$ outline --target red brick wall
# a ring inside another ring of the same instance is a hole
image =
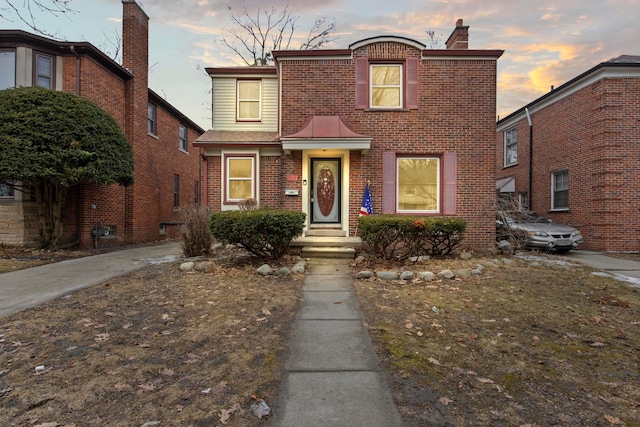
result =
[[[364,158],[352,151],[350,213],[351,227],[350,234],[354,233],[365,181],[370,179],[374,212],[381,212],[382,168],[382,151],[395,151],[399,153],[438,154],[456,151],[458,164],[456,216],[468,220],[468,226],[464,246],[479,249],[492,249],[494,245],[495,226],[493,216],[488,214],[495,201],[495,180],[494,165],[496,60],[423,60],[419,61],[419,108],[415,110],[391,111],[355,110],[355,58],[362,56],[377,59],[401,59],[411,56],[419,57],[420,51],[404,44],[381,43],[358,49],[354,54],[354,60],[311,60],[281,61],[282,134],[287,135],[298,131],[309,115],[343,115],[357,133],[372,137],[371,150]]]
[[[638,160],[640,153],[640,128],[637,121],[637,113],[640,109],[640,78],[606,78],[598,81],[532,114],[533,134],[533,209],[552,218],[556,222],[570,224],[580,229],[586,242],[580,248],[605,251],[640,251],[640,212],[638,208],[640,189],[640,164]],[[502,169],[503,132],[497,133],[497,177],[516,175],[516,192],[528,190],[528,124],[525,119],[518,122],[518,166]],[[551,172],[566,169],[569,173],[569,212],[551,212]]]

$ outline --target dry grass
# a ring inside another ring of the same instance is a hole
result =
[[[158,420],[163,426],[217,425],[240,426],[269,425],[270,419],[257,419],[248,408],[259,397],[274,407],[290,328],[298,307],[302,275],[283,278],[256,276],[256,261],[242,256],[215,259],[213,272],[180,273],[177,263],[150,266],[39,306],[0,319],[0,425],[137,426]],[[355,281],[358,297],[379,357],[387,371],[395,400],[407,426],[545,426],[549,425],[580,426],[640,425],[639,407],[640,397],[640,290],[625,283],[591,275],[588,268],[536,267],[520,262],[515,266],[489,267],[483,275],[465,279],[405,282]],[[465,262],[457,260],[432,260],[411,269],[436,271],[477,265],[479,258]],[[397,265],[375,266],[370,268],[402,268]]]

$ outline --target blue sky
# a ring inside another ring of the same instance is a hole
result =
[[[542,95],[601,62],[623,54],[640,55],[640,26],[637,21],[640,16],[640,0],[564,0],[560,1],[502,0],[292,0],[288,2],[257,0],[245,0],[246,7],[253,12],[257,7],[282,9],[287,2],[299,18],[297,25],[303,37],[316,19],[325,16],[336,23],[335,40],[327,48],[345,48],[353,42],[372,36],[392,34],[412,38],[427,44],[426,30],[434,30],[443,43],[454,28],[457,19],[462,18],[469,27],[470,49],[501,49],[506,51],[498,61],[497,115],[503,117]],[[237,15],[241,12],[242,2],[226,0],[139,0],[150,19],[150,66],[149,87],[205,129],[210,128],[210,80],[204,71],[204,67],[236,65],[241,63],[218,42],[230,26],[227,6],[231,6]],[[111,52],[121,30],[122,5],[120,0],[71,0],[69,6],[77,12],[58,16],[35,11],[37,27],[61,40],[90,42],[107,53]],[[28,30],[0,0],[0,29],[18,28]],[[24,0],[11,0],[16,5],[22,5]]]

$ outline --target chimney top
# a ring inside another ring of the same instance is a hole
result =
[[[456,22],[456,26],[446,42],[446,49],[464,50],[468,49],[468,30],[469,26],[463,26],[463,19],[458,19]]]

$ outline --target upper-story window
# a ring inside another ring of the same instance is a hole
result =
[[[237,106],[236,108],[238,121],[261,121],[261,81],[257,80],[237,80]]]
[[[517,138],[517,127],[512,127],[514,128],[509,129],[504,132],[504,166],[506,167],[511,166],[517,164],[518,160],[518,155],[517,151],[518,147]]]
[[[34,85],[50,89],[55,88],[54,81],[54,57],[42,53],[36,52],[34,56]]]
[[[402,65],[398,64],[372,64],[370,70],[370,104],[371,108],[400,108],[403,106],[402,93]]]
[[[184,151],[188,151],[187,138],[187,128],[186,126],[181,124],[179,127],[179,149]]]
[[[152,135],[156,135],[157,133],[157,108],[155,104],[149,103],[148,106],[148,133]]]
[[[404,61],[392,62],[371,62],[365,57],[360,57],[355,59],[355,76],[356,82],[355,109],[378,111],[407,109],[412,110],[419,108],[419,78],[420,60],[416,57],[408,57]]]
[[[15,50],[0,50],[0,90],[15,87],[16,71],[16,55]]]

